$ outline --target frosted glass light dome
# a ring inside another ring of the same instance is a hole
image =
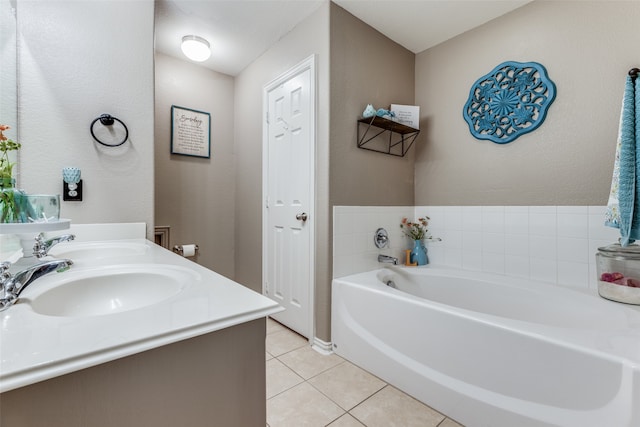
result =
[[[208,59],[211,55],[210,46],[209,42],[205,39],[201,37],[193,35],[187,35],[182,38],[182,42],[181,47],[182,52],[190,59],[197,62],[202,62]]]

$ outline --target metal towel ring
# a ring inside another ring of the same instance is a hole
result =
[[[97,118],[93,120],[90,126],[90,131],[93,138],[99,143],[105,146],[112,147],[116,147],[121,145],[125,143],[128,138],[128,129],[124,122],[119,119],[108,114],[103,114]],[[99,120],[102,125],[107,126],[112,126],[114,123],[114,121],[118,121],[125,129],[125,135],[124,139],[120,142],[116,144],[109,144],[102,141],[96,137],[93,130],[94,124]]]

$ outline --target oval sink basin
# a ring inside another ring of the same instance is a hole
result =
[[[144,244],[132,242],[117,242],[112,242],[65,242],[53,247],[48,254],[56,258],[68,258],[73,260],[90,259],[95,259],[122,256],[144,255],[149,248]]]
[[[176,295],[198,277],[194,272],[184,269],[169,267],[124,265],[105,268],[80,271],[76,273],[66,272],[55,278],[55,283],[50,283],[45,291],[33,297],[30,302],[33,310],[40,314],[52,316],[94,316],[110,314],[136,309],[159,303]],[[47,278],[42,278],[42,286]],[[37,282],[30,286],[38,287]]]

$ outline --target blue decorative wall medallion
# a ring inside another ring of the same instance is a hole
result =
[[[478,139],[487,140],[502,144],[511,142],[521,135],[533,131],[543,123],[548,109],[555,98],[556,90],[555,84],[549,79],[545,67],[535,62],[522,63],[509,61],[499,65],[486,75],[477,80],[471,88],[469,98],[464,107],[463,114],[465,120],[468,124],[471,134]]]

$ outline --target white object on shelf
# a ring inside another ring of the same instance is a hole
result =
[[[391,112],[395,113],[395,121],[415,129],[419,129],[420,110],[420,106],[405,105],[391,104]]]

